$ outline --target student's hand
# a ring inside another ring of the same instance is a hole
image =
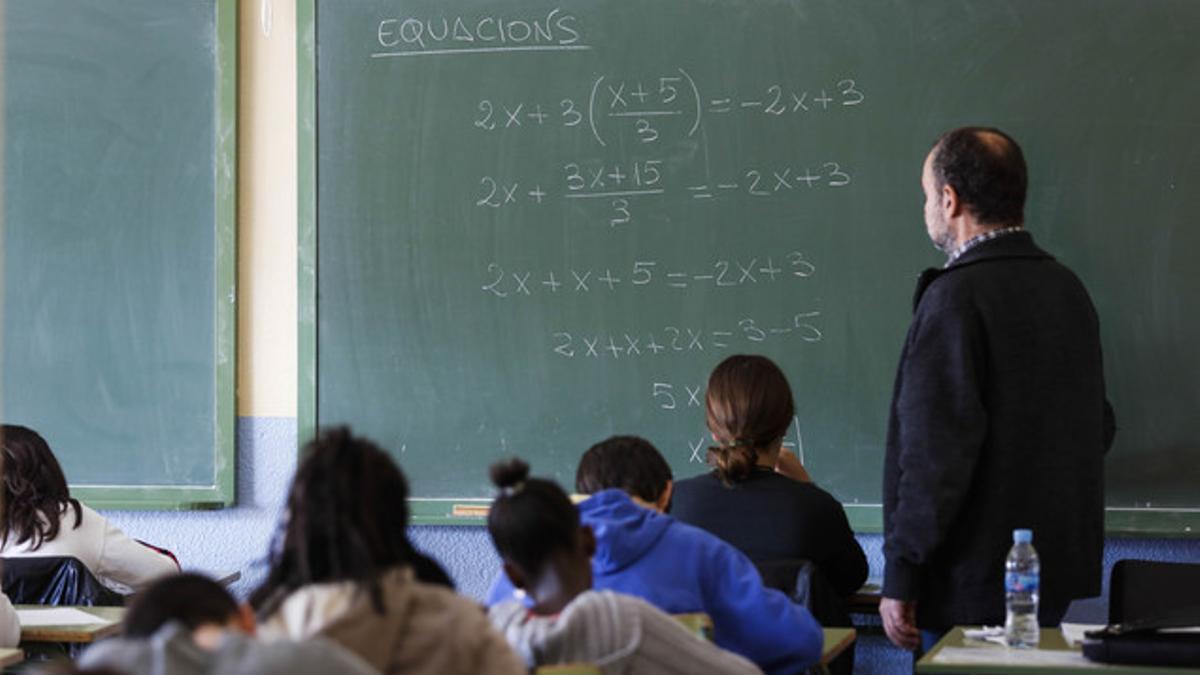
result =
[[[775,467],[775,471],[780,474],[797,481],[809,483],[813,482],[811,477],[795,454],[786,448],[781,448],[778,457]]]
[[[884,597],[880,602],[879,610],[884,628],[886,634],[893,644],[903,649],[914,650],[920,645],[920,632],[916,625],[916,601],[902,601]]]

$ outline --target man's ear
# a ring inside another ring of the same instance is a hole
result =
[[[526,589],[528,585],[528,581],[523,573],[516,566],[506,560],[503,564],[503,570],[506,575],[514,587],[522,590]]]
[[[251,606],[246,603],[241,603],[238,608],[238,613],[234,619],[236,628],[246,634],[252,636],[256,636],[257,632],[257,623],[255,613]]]
[[[589,559],[595,555],[597,545],[593,529],[587,525],[580,525],[579,534],[580,545],[583,551]]]
[[[956,217],[960,215],[962,207],[961,201],[953,187],[948,184],[942,187],[942,197],[941,204],[944,215],[948,218]]]
[[[668,480],[664,489],[655,502],[655,509],[661,513],[666,513],[670,503],[673,492],[673,481]]]

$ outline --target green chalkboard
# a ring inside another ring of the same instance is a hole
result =
[[[2,6],[3,78],[3,286],[0,408],[4,420],[40,430],[61,460],[74,494],[97,506],[175,508],[225,505],[233,500],[235,86],[236,0],[7,0]]]
[[[922,160],[939,131],[965,124],[999,125],[1023,142],[1032,170],[1028,228],[1088,283],[1102,318],[1108,382],[1122,431],[1109,461],[1110,530],[1179,533],[1200,526],[1200,426],[1194,420],[1200,405],[1200,274],[1188,261],[1200,247],[1200,153],[1192,139],[1200,127],[1200,55],[1194,36],[1200,5],[1189,1],[664,0],[657,2],[310,1],[301,3],[301,433],[345,421],[394,450],[413,481],[418,517],[454,523],[453,505],[489,496],[485,466],[514,453],[570,486],[577,457],[591,443],[616,432],[645,435],[667,455],[678,477],[700,472],[707,439],[701,404],[707,372],[728,353],[761,352],[788,372],[799,406],[789,437],[819,482],[845,503],[857,528],[877,529],[886,414],[916,274],[943,261],[925,237],[919,177]]]

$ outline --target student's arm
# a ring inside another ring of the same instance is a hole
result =
[[[715,643],[748,658],[764,670],[775,671],[811,666],[819,661],[823,646],[823,630],[806,608],[793,602],[783,593],[765,587],[757,570],[748,558],[735,548],[718,540],[705,551],[703,587],[704,610],[713,619]]]
[[[802,463],[796,455],[786,448],[781,448],[778,457],[775,467],[775,471],[784,476],[803,483],[812,483],[813,480]]]
[[[7,648],[16,647],[20,640],[21,630],[18,617],[7,595],[0,593],[0,647]]]
[[[825,519],[826,527],[822,529],[826,534],[824,545],[829,553],[818,564],[822,572],[829,581],[836,594],[844,598],[861,588],[869,573],[868,563],[864,551],[855,537],[843,507],[830,495],[828,499],[827,515]]]
[[[724,650],[696,635],[674,618],[646,602],[630,597],[623,600],[634,600],[639,611],[642,636],[638,664],[646,666],[646,672],[665,673],[703,673],[715,675],[745,675],[762,673],[761,669],[746,658],[730,651]]]
[[[160,577],[179,572],[179,568],[175,562],[166,556],[133,540],[105,518],[104,525],[104,536],[97,575],[105,579],[109,579],[135,590],[139,590]]]
[[[984,353],[982,328],[974,311],[967,308],[950,306],[918,316],[910,332],[895,399],[894,420],[897,427],[893,506],[885,528],[885,574],[882,596],[905,602],[918,598],[921,570],[942,544],[967,496],[989,424],[980,393],[983,385],[978,356]]]

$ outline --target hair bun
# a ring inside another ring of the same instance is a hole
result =
[[[753,471],[757,460],[758,453],[752,445],[742,440],[738,440],[731,444],[724,444],[709,448],[707,455],[707,462],[716,472],[723,484],[730,485],[742,481],[749,477]]]
[[[529,475],[529,464],[518,458],[511,459],[495,463],[489,469],[492,484],[501,489],[511,488],[525,481]]]

